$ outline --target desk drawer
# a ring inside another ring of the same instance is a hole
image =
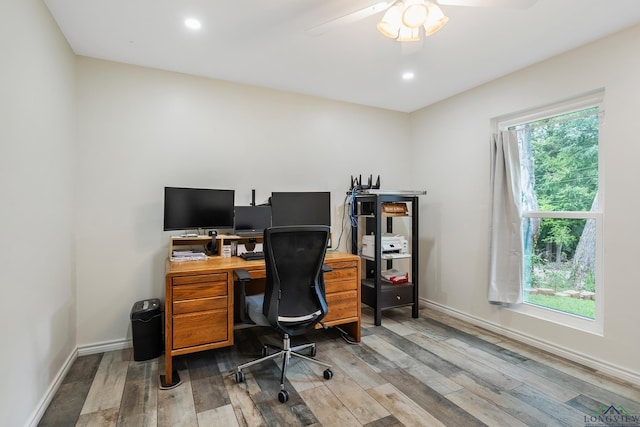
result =
[[[227,281],[222,282],[215,282],[213,283],[209,282],[190,284],[176,286],[174,281],[173,294],[173,300],[178,301],[203,298],[225,296],[227,295]]]
[[[357,277],[357,273],[355,268],[344,268],[340,269],[335,269],[331,271],[324,274],[324,278],[326,283],[334,281],[351,280],[355,281]]]
[[[331,267],[334,271],[340,270],[342,269],[357,268],[357,260],[351,259],[352,260],[340,261],[332,261],[326,260],[325,263]]]
[[[201,311],[216,310],[226,310],[228,300],[226,296],[220,297],[212,297],[206,298],[190,299],[179,301],[174,301],[173,306],[173,314],[175,315],[189,313],[193,313]]]
[[[173,348],[176,349],[198,345],[213,343],[221,341],[226,341],[228,338],[227,310],[214,310],[205,312],[177,315],[173,316]]]
[[[224,273],[206,274],[193,275],[183,276],[177,276],[172,279],[172,283],[175,287],[175,285],[184,285],[197,283],[212,282],[227,282],[227,272],[222,272]]]
[[[332,293],[345,291],[352,290],[357,290],[357,281],[353,280],[339,280],[341,281],[335,280],[325,282],[325,291],[327,296]]]
[[[389,286],[388,288],[384,289],[381,295],[379,303],[381,307],[391,307],[404,305],[414,303],[413,295],[414,296],[413,288],[414,289],[412,285],[400,284],[401,285]]]
[[[266,276],[266,270],[263,268],[259,269],[255,269],[249,270],[250,275],[252,279],[258,279],[265,278]]]
[[[323,321],[326,322],[347,318],[358,317],[358,294],[355,290],[353,291],[339,292],[330,294],[326,294],[326,298],[328,307],[328,312]]]

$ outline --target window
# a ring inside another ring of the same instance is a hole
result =
[[[599,186],[600,180],[599,153],[602,92],[499,122],[499,128],[515,131],[517,135],[521,165],[522,205],[522,228],[524,248],[524,292],[521,310],[560,323],[596,332],[602,333],[602,280],[601,253],[602,193]]]

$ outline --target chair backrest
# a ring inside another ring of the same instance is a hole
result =
[[[263,306],[263,312],[272,326],[289,335],[299,335],[311,330],[327,314],[327,306],[322,268],[329,239],[329,226],[291,226],[271,227],[264,230],[263,250],[265,255],[266,273],[265,295]]]

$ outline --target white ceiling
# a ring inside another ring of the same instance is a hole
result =
[[[382,13],[343,25],[338,25],[321,35],[313,36],[306,30],[380,1],[374,0],[44,0],[75,53],[80,55],[173,71],[407,112],[413,111],[501,76],[633,25],[640,22],[640,0],[539,0],[528,9],[489,7],[441,6],[450,21],[440,32],[419,42],[402,43],[386,38],[377,31],[376,24]],[[202,21],[202,29],[194,33],[182,24],[186,17],[196,17]],[[403,71],[413,71],[416,77],[411,81],[401,80]],[[628,54],[638,55],[637,49]]]

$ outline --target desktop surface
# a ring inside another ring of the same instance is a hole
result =
[[[186,272],[191,272],[196,273],[209,270],[225,269],[232,270],[238,268],[251,269],[265,269],[265,259],[253,260],[245,260],[237,256],[233,256],[228,258],[224,258],[220,256],[213,256],[205,260],[201,260],[180,262],[173,262],[168,259],[166,265],[166,275],[171,276],[177,274],[183,274]],[[360,260],[358,256],[343,252],[326,252],[325,261],[334,261],[354,259]]]

